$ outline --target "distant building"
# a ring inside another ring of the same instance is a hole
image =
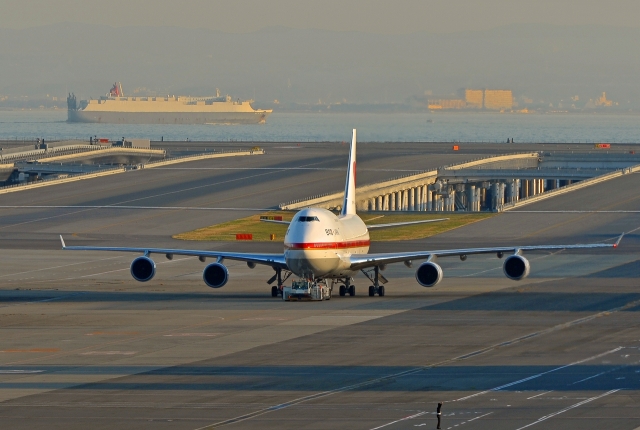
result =
[[[484,90],[484,108],[488,110],[492,110],[513,109],[513,95],[511,90]]]
[[[465,89],[464,92],[466,107],[473,109],[502,110],[508,110],[512,109],[514,105],[513,98],[513,94],[511,90],[491,90],[487,89],[481,90],[469,89]]]
[[[469,108],[482,109],[484,105],[484,90],[465,89],[464,93],[465,97],[466,107]]]
[[[463,109],[467,106],[465,100],[449,98],[429,98],[427,101],[428,109],[433,110],[461,109]]]
[[[601,107],[610,107],[613,105],[613,101],[607,99],[606,96],[606,92],[603,92],[601,97],[600,98],[596,100],[595,105]]]

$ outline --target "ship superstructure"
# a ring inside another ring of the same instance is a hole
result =
[[[68,105],[68,122],[75,122],[135,124],[256,124],[265,123],[267,117],[271,114],[273,110],[256,110],[251,106],[252,100],[241,101],[233,99],[229,96],[221,96],[218,89],[216,96],[204,97],[168,96],[143,96],[125,96],[122,90],[122,85],[116,82],[108,94],[97,99],[82,100],[78,103],[74,94],[69,94],[67,101]]]

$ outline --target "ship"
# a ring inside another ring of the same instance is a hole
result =
[[[77,101],[75,94],[69,93],[67,100],[68,108],[68,122],[132,124],[263,124],[273,110],[252,109],[253,100],[234,100],[228,95],[220,97],[220,91],[216,90],[216,96],[205,97],[177,96],[132,96],[124,96],[121,83],[116,82],[107,95],[94,99]]]

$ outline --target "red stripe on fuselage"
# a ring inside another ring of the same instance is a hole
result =
[[[355,248],[369,246],[370,244],[370,240],[356,240],[358,241],[335,242],[320,242],[298,243],[291,243],[285,244],[285,247],[289,249],[314,249],[318,250],[327,249],[336,249]]]

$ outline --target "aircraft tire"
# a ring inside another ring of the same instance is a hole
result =
[[[355,296],[355,287],[354,285],[350,285],[348,290],[350,296]]]
[[[380,287],[379,285],[378,294],[381,298],[382,297],[385,295],[385,289],[383,285],[381,285]]]
[[[343,297],[346,295],[346,286],[344,285],[340,285],[339,290],[339,295]]]
[[[369,296],[371,297],[375,296],[375,290],[374,286],[370,286],[369,289]]]
[[[272,286],[271,291],[271,296],[274,297],[278,297],[278,287],[276,286]]]

